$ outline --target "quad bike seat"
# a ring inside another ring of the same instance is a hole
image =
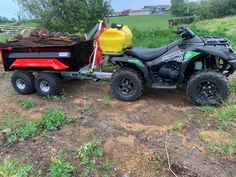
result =
[[[126,53],[131,56],[147,62],[150,61],[151,61],[157,58],[163,54],[168,50],[168,47],[166,46],[159,48],[150,48],[136,47],[132,47],[132,48],[127,50]]]
[[[177,42],[174,42],[168,45],[164,46],[160,48],[149,48],[137,47],[133,47],[131,48],[126,50],[126,54],[130,56],[135,57],[143,61],[148,62],[153,60],[159,57],[165,53],[169,50],[179,44],[178,40]]]

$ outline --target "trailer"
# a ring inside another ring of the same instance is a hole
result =
[[[32,46],[16,45],[9,43],[0,43],[0,59],[4,67],[5,71],[13,71],[14,73],[12,76],[12,84],[16,91],[24,95],[33,94],[36,90],[39,95],[43,96],[47,96],[58,95],[61,89],[61,79],[59,78],[68,77],[78,79],[92,79],[96,81],[102,79],[111,78],[112,73],[108,73],[102,72],[100,67],[95,67],[102,62],[101,59],[102,56],[95,44],[95,39],[98,32],[102,27],[102,22],[100,22],[100,25],[96,25],[92,31],[87,35],[87,40],[82,42],[75,42],[74,44],[66,45]]]

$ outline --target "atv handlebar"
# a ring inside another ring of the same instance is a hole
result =
[[[177,32],[177,34],[182,36],[183,39],[190,39],[196,36],[194,32],[188,28],[186,27],[180,26],[182,27],[178,27],[177,30],[176,34]]]

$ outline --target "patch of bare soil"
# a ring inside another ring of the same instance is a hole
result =
[[[1,87],[0,92],[5,94],[0,94],[1,111],[14,113],[16,115],[24,115],[26,120],[37,120],[45,109],[49,107],[56,108],[64,108],[70,116],[74,116],[79,115],[80,119],[76,123],[64,126],[59,131],[48,133],[44,136],[31,138],[23,142],[15,144],[9,147],[5,145],[0,145],[0,153],[1,157],[8,155],[32,163],[35,175],[40,169],[46,177],[51,160],[61,151],[65,151],[72,164],[77,165],[76,151],[81,144],[86,141],[94,134],[103,144],[104,150],[110,159],[114,159],[114,171],[110,176],[121,176],[127,172],[130,176],[139,177],[172,176],[168,169],[165,150],[165,146],[166,138],[176,121],[187,122],[178,132],[173,132],[168,147],[172,169],[178,176],[189,177],[212,177],[235,176],[236,172],[236,165],[234,160],[235,154],[230,157],[223,157],[219,155],[212,154],[207,151],[205,143],[198,136],[199,129],[201,124],[208,124],[208,120],[204,118],[203,114],[189,103],[184,90],[172,91],[167,91],[147,90],[142,98],[135,102],[122,102],[117,100],[110,94],[109,83],[103,81],[99,82],[85,81],[64,81],[64,85],[66,94],[64,98],[59,101],[53,101],[40,97],[35,94],[31,96],[36,104],[34,108],[27,110],[22,109],[17,100],[26,97],[16,94],[13,90],[8,79],[2,78],[0,82]],[[111,96],[111,105],[105,105],[102,100],[105,95]],[[88,104],[93,106],[93,110],[87,112],[81,108]],[[160,166],[156,156],[163,158],[164,162],[159,174]]]

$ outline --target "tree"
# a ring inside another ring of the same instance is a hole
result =
[[[187,7],[188,1],[186,0],[171,0],[171,10],[174,15],[179,16],[183,16],[187,15],[187,10],[188,12]]]
[[[108,16],[110,11],[110,1],[106,0],[17,0],[23,11],[27,12],[31,17],[39,22],[41,26],[43,26],[51,30],[55,31],[59,31],[71,33],[86,32],[92,28],[96,24],[99,19],[102,19]]]

